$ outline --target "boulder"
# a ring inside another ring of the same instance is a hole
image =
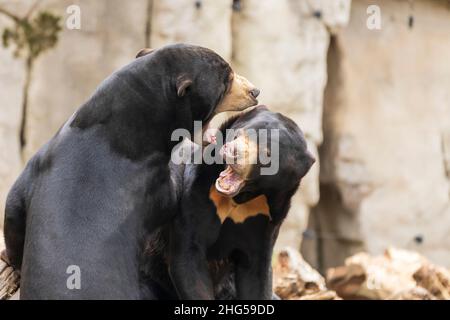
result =
[[[326,288],[325,279],[304,260],[297,250],[288,247],[283,249],[278,253],[276,262],[274,263],[273,270],[273,287],[274,293],[284,300],[334,300],[339,299],[334,291],[331,291]]]
[[[153,5],[151,9],[150,46],[153,48],[157,48],[167,44],[181,42],[204,46],[214,50],[225,59],[230,61],[232,50],[231,27],[232,1],[226,0],[169,0],[167,1],[152,1]]]
[[[450,299],[450,272],[444,268],[434,265],[423,256],[415,252],[390,247],[382,255],[372,256],[364,252],[351,256],[345,260],[345,265],[328,269],[326,279],[327,286],[331,289],[336,291],[338,295],[344,299],[393,299],[397,300],[412,299],[428,300],[433,299]]]

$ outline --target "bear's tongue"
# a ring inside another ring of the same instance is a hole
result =
[[[219,178],[217,178],[215,184],[217,191],[225,195],[232,197],[238,194],[240,190],[244,184],[244,180],[228,165],[225,170],[220,173]]]

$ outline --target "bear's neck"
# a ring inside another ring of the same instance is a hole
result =
[[[151,87],[135,74],[122,71],[113,74],[98,87],[94,94],[78,111],[70,126],[84,130],[88,130],[94,126],[101,126],[103,133],[113,149],[117,152],[131,159],[139,159],[158,151],[170,154],[170,132],[175,128],[171,128],[171,120],[174,116],[173,107],[170,102],[164,99],[164,95],[157,86]]]

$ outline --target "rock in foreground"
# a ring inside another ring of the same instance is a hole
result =
[[[285,248],[279,252],[273,268],[273,287],[274,291],[281,299],[296,300],[332,300],[339,299],[334,291],[330,291],[326,287],[324,278],[305,261],[297,251],[291,248]]]
[[[383,255],[373,257],[365,253],[360,253],[346,259],[344,266],[329,269],[327,273],[327,286],[336,291],[338,295],[344,299],[418,299],[422,300],[441,299],[450,299],[450,273],[447,269],[434,265],[424,257],[415,252],[392,248],[388,248]]]

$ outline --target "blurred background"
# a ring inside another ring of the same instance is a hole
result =
[[[450,1],[444,0],[134,0],[127,1],[113,0],[0,0],[0,31],[4,36],[0,48],[0,217],[2,222],[7,192],[27,161],[93,92],[100,82],[115,70],[131,61],[139,49],[146,47],[156,48],[173,42],[187,42],[212,48],[230,62],[233,68],[262,90],[259,102],[294,119],[305,133],[311,150],[319,160],[304,180],[281,232],[277,248],[287,245],[299,250],[310,264],[322,272],[331,267],[341,265],[348,256],[361,251],[379,255],[388,245],[419,252],[435,263],[450,268]]]

